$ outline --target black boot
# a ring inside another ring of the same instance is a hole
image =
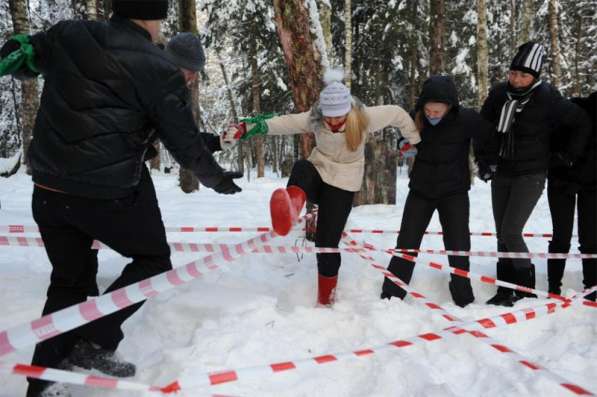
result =
[[[509,282],[513,282],[515,278],[514,269],[510,258],[500,258],[497,263],[496,267],[497,271],[497,279],[501,281]],[[513,306],[512,297],[513,299],[514,294],[513,290],[505,287],[499,286],[496,295],[494,296],[486,302],[488,304],[502,306]]]
[[[534,264],[531,263],[530,266],[518,267],[516,270],[518,284],[522,286],[531,288],[535,289],[535,269]],[[537,298],[537,295],[533,293],[520,291],[516,290],[515,293],[514,302],[524,298]]]
[[[470,280],[457,276],[453,276],[449,284],[449,289],[453,300],[455,304],[461,307],[464,307],[473,302],[475,300]]]
[[[597,285],[597,259],[583,259],[582,265],[583,267],[583,282],[585,289],[589,289]],[[597,291],[595,291],[584,298],[596,302],[597,295]],[[595,253],[597,250],[591,248],[590,252],[582,252],[585,253]]]
[[[397,297],[403,300],[406,295],[406,291],[387,278],[384,278],[384,282],[382,288],[381,299],[389,299],[393,297]]]
[[[40,391],[35,385],[30,385],[26,393],[26,397],[71,397],[71,394],[66,385],[62,383],[52,383],[44,384]]]
[[[75,346],[68,360],[71,364],[88,370],[93,369],[97,370],[107,375],[117,377],[130,377],[134,376],[136,372],[136,368],[134,364],[121,360],[117,357],[113,351],[107,350],[99,346],[84,340],[79,340]]]

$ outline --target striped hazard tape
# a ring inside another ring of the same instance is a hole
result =
[[[420,253],[438,255],[481,257],[514,258],[519,258],[562,259],[588,259],[597,258],[597,254],[564,253],[542,253],[532,252],[528,253],[506,252],[480,251],[461,251],[430,249],[379,249],[368,246],[362,246],[372,251],[385,252],[395,256],[400,256],[401,253]],[[352,252],[357,248],[336,248],[305,246],[279,246],[263,245],[251,251],[253,253],[277,254],[300,253],[329,253]],[[227,249],[233,249],[234,245],[223,244],[176,242],[168,242],[172,252],[187,253],[207,252],[212,253]],[[0,246],[39,247],[44,247],[42,239],[38,237],[24,237],[0,236]],[[92,245],[93,249],[108,249],[108,246],[98,241],[94,241]]]
[[[463,326],[464,321],[455,316],[436,303],[431,301],[424,295],[416,291],[382,266],[377,263],[373,257],[361,253],[359,256],[397,285],[405,290],[408,294],[414,298],[415,302],[432,311],[440,313],[443,318],[455,324],[445,330],[450,330],[455,334],[468,333],[493,349],[518,363],[526,368],[551,380],[572,393],[578,395],[593,395],[592,393],[583,388],[552,372],[518,353],[479,330]],[[476,321],[484,328],[496,326],[496,321],[504,322],[508,324],[512,324],[532,318],[536,316],[536,310],[541,310],[546,308],[548,312],[553,310],[558,306],[553,303],[549,303],[535,308],[522,309],[522,311],[500,314],[497,319],[485,318]],[[348,235],[344,235],[343,242],[350,246],[358,246],[358,243]],[[574,301],[570,300],[561,305],[562,308],[568,308]],[[593,291],[589,290],[584,293],[581,297],[585,294]]]
[[[4,356],[17,350],[56,336],[147,299],[153,297],[203,276],[200,268],[204,266],[211,271],[220,268],[216,261],[231,262],[270,240],[277,235],[273,232],[269,232],[235,245],[230,249],[226,248],[216,253],[201,259],[114,291],[96,298],[92,298],[80,304],[74,305],[25,324],[0,331],[0,357]]]
[[[260,233],[272,231],[271,227],[265,226],[248,227],[238,226],[166,226],[166,232],[173,233],[199,233],[203,232],[212,233],[229,233],[258,232]],[[0,233],[35,233],[40,231],[36,225],[0,225]],[[372,229],[352,228],[345,230],[346,233],[359,234],[399,234],[400,230],[390,229]],[[549,238],[554,236],[550,233],[546,233],[524,232],[522,237]],[[497,233],[486,231],[482,232],[471,232],[470,236],[491,237],[495,237]],[[442,236],[444,232],[438,231],[428,231],[424,234],[431,235]]]

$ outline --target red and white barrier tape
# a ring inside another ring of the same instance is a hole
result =
[[[322,364],[343,361],[350,359],[367,357],[384,350],[407,347],[434,341],[461,334],[466,331],[455,330],[453,326],[440,331],[423,333],[410,338],[393,341],[382,345],[356,350],[356,351],[326,354],[312,357],[257,366],[198,374],[190,374],[188,378],[181,378],[172,383],[177,385],[183,390],[196,387],[213,386],[225,383],[234,382],[257,377],[268,378],[272,375],[292,370],[316,367]],[[563,307],[568,307],[569,303],[556,304],[552,302],[535,309],[523,309],[513,312],[487,318],[482,320],[459,323],[459,328],[489,329],[507,326],[518,322],[529,321],[555,312]],[[504,345],[496,345],[495,349],[508,350]],[[509,320],[515,317],[517,321]]]
[[[15,351],[61,334],[142,301],[187,283],[202,276],[199,266],[204,264],[210,270],[218,269],[217,260],[230,262],[248,253],[253,249],[257,248],[258,244],[265,243],[277,235],[273,231],[256,237],[235,245],[230,249],[226,248],[221,251],[201,259],[114,291],[96,298],[92,298],[83,303],[66,308],[28,323],[0,331],[0,357]]]
[[[234,226],[171,226],[166,228],[166,232],[181,233],[189,233],[210,232],[214,233],[237,232],[268,232],[272,230],[271,227],[265,226],[250,227]],[[28,233],[35,233],[40,231],[36,225],[0,225],[0,233],[9,233],[13,234]],[[347,233],[360,234],[399,234],[400,230],[384,229],[369,229],[353,228],[344,231]],[[524,232],[522,237],[550,238],[554,236],[550,233],[544,233]],[[495,237],[497,233],[485,231],[487,232],[471,232],[470,236]],[[442,236],[444,232],[438,231],[428,231],[424,234]]]
[[[589,254],[571,253],[567,254],[559,253],[541,253],[533,252],[527,253],[505,252],[479,251],[461,251],[430,249],[380,249],[364,246],[362,247],[370,249],[368,250],[383,252],[398,256],[402,253],[407,252],[412,252],[437,255],[462,256],[475,257],[519,258],[562,259],[586,259],[597,258],[597,254]],[[307,246],[303,247],[295,246],[278,246],[264,245],[251,251],[253,253],[280,254],[295,253],[329,253],[352,252],[356,248],[337,248],[317,247]],[[235,245],[204,243],[168,242],[172,252],[187,253],[208,252],[213,253],[225,249],[233,249]],[[42,239],[38,237],[22,237],[0,236],[0,246],[41,247],[44,245]],[[92,245],[93,249],[106,249],[110,247],[98,241],[94,241]]]
[[[548,378],[567,390],[578,395],[592,395],[592,393],[543,367],[535,363],[482,332],[478,330],[471,330],[471,327],[464,327],[465,322],[452,314],[436,303],[431,301],[422,294],[413,289],[393,274],[377,263],[370,255],[358,254],[361,258],[370,263],[371,266],[382,273],[386,277],[403,289],[414,298],[416,302],[428,309],[440,312],[443,318],[455,324],[451,327],[445,329],[457,335],[465,332],[473,336],[483,343],[514,360],[526,368],[539,373],[539,374]],[[477,321],[479,324],[489,326],[495,323],[496,319],[503,322],[510,324],[528,320],[528,316],[535,316],[535,308],[523,309],[525,313],[517,312],[502,314],[495,319],[485,318]],[[349,236],[345,234],[344,242],[350,246],[358,246],[357,242]],[[557,306],[552,303],[539,306],[538,309],[547,308],[548,312]],[[568,307],[569,303],[563,303],[562,308]],[[519,316],[523,313],[524,317]]]
[[[181,389],[174,384],[161,387],[109,377],[84,374],[68,371],[29,365],[0,363],[0,372],[8,373],[14,375],[22,376],[49,381],[79,385],[92,388],[96,388],[112,390],[156,392],[164,394],[177,394]],[[207,394],[213,397],[233,397],[220,394]]]

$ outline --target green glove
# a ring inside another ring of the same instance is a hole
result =
[[[268,113],[266,114],[262,114],[247,118],[240,119],[241,122],[245,124],[247,130],[240,138],[241,140],[245,140],[253,136],[258,135],[266,135],[268,132],[268,127],[266,121],[267,120],[275,117],[275,113]]]
[[[29,69],[25,71],[24,75],[30,74],[29,71],[39,75],[39,72],[34,62],[35,60],[35,52],[33,47],[29,42],[29,36],[21,34],[17,34],[7,41],[0,51],[1,56],[0,65],[0,77],[5,75],[17,73],[24,68]]]

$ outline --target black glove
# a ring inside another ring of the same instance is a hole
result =
[[[242,178],[244,173],[232,171],[224,171],[222,180],[215,186],[213,188],[217,193],[224,194],[234,194],[242,191],[242,189],[233,182],[233,179]]]
[[[567,167],[567,168],[572,167],[573,163],[569,156],[565,153],[559,152],[555,152],[557,153],[552,153],[550,157],[550,165],[549,163],[550,168]]]
[[[486,183],[494,177],[497,167],[496,165],[489,165],[483,162],[478,162],[478,175],[479,179],[480,179]]]

